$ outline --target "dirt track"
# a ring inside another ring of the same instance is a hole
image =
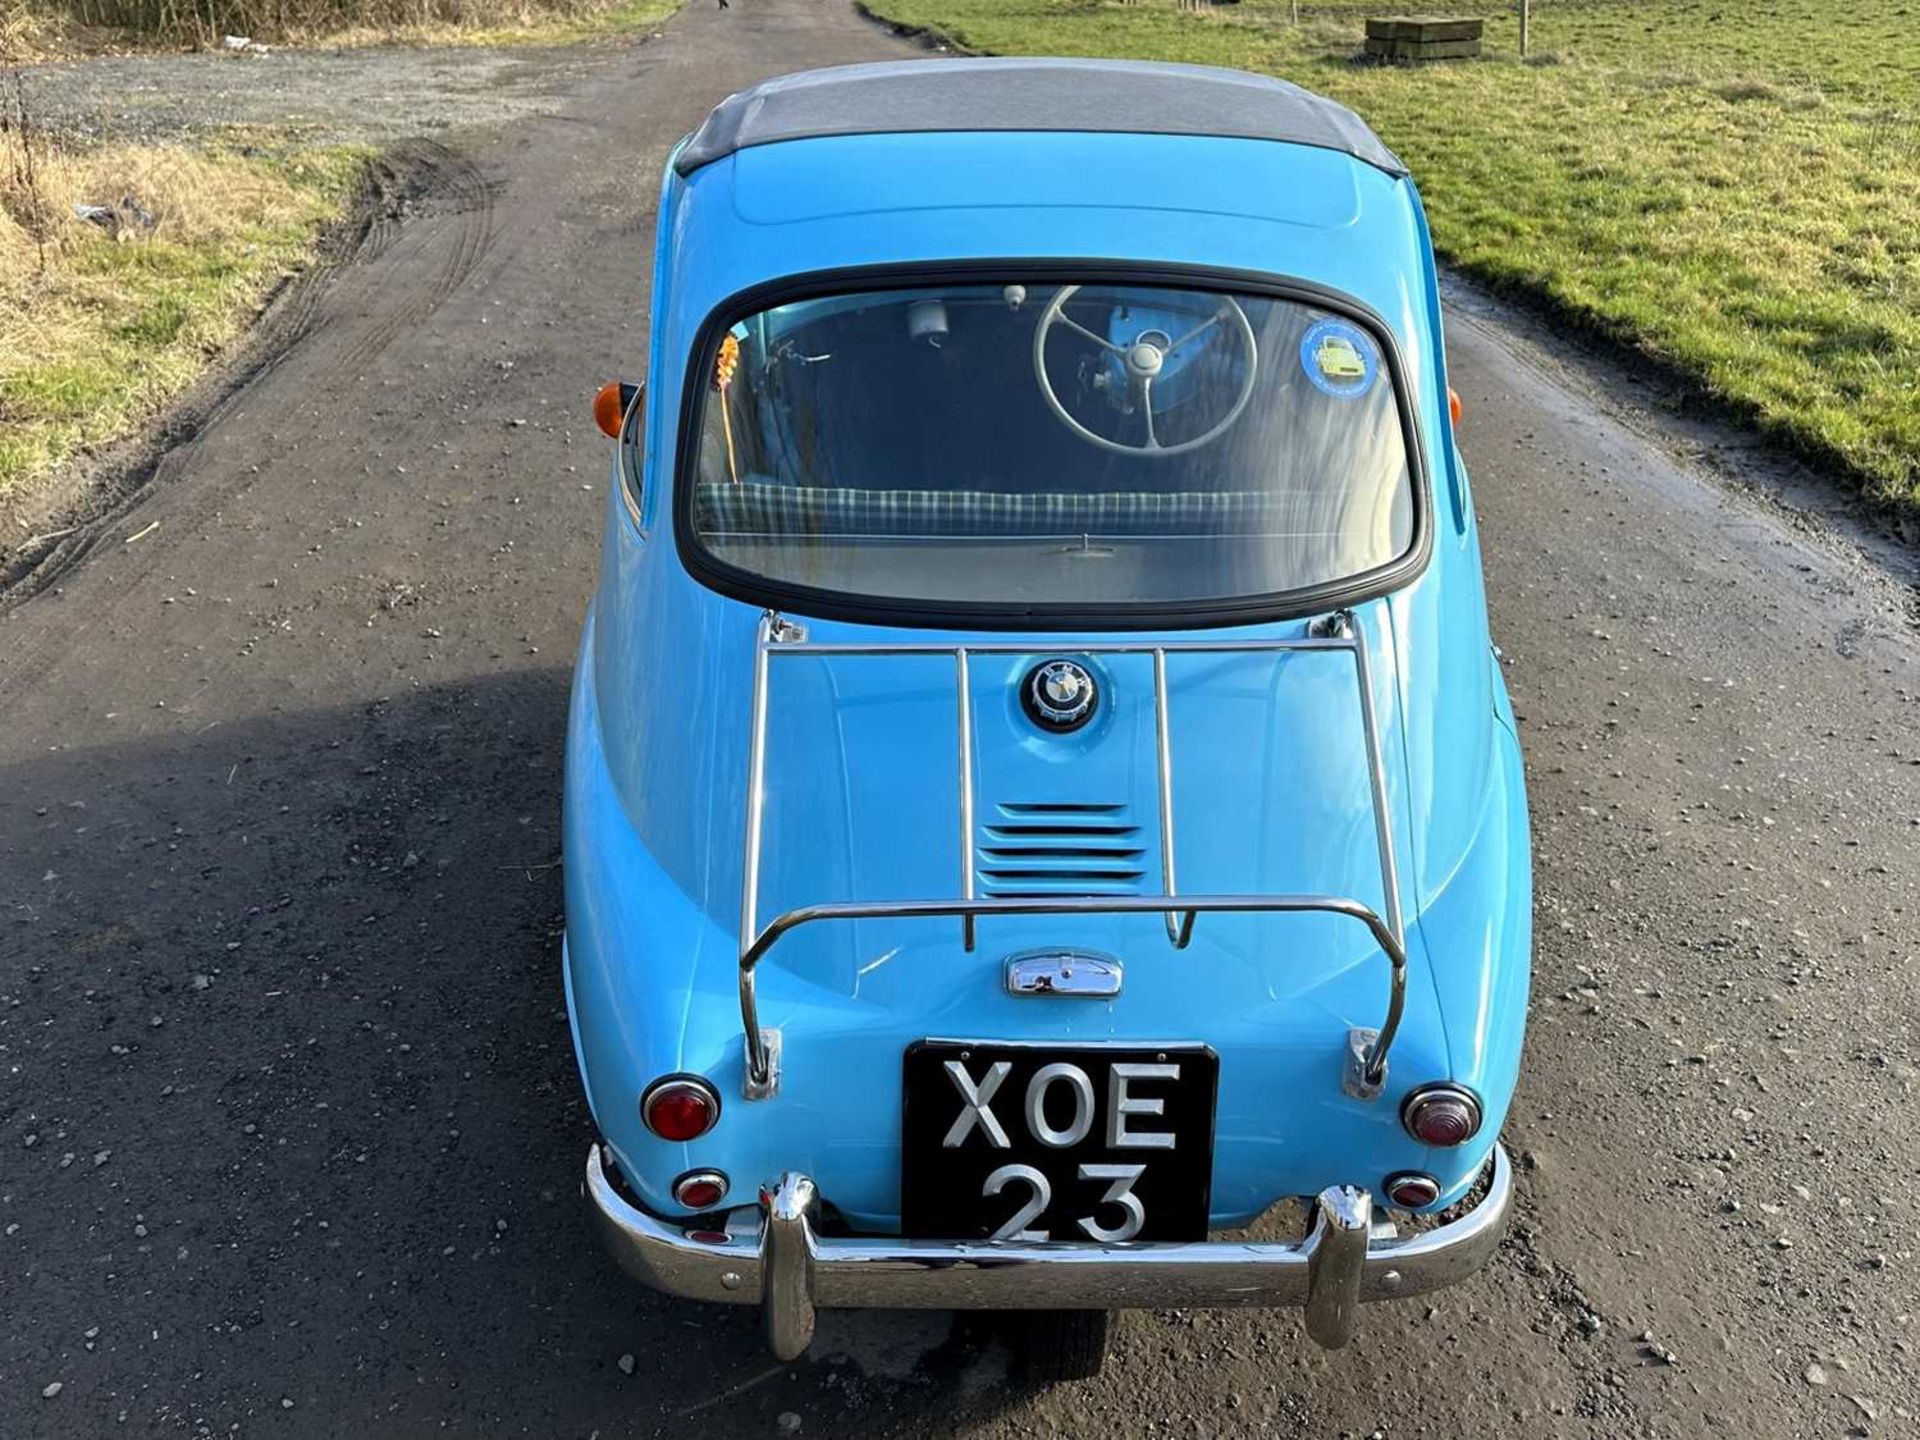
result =
[[[575,1195],[588,1132],[558,984],[557,798],[568,661],[594,568],[605,452],[585,409],[593,385],[641,363],[653,185],[668,144],[724,92],[767,73],[903,50],[834,0],[744,0],[682,14],[657,43],[570,58],[556,112],[410,149],[403,161],[431,192],[276,320],[296,340],[215,407],[199,435],[0,620],[0,1435],[774,1434],[789,1411],[808,1434],[1821,1435],[1915,1431],[1917,893],[1920,870],[1920,653],[1899,588],[1843,549],[1699,478],[1488,317],[1455,311],[1450,339],[1488,553],[1490,598],[1529,752],[1539,875],[1539,953],[1528,1067],[1507,1138],[1524,1163],[1520,1221],[1488,1273],[1431,1304],[1375,1309],[1351,1350],[1313,1351],[1292,1314],[1134,1314],[1107,1379],[1034,1397],[1011,1392],[995,1344],[944,1316],[831,1316],[809,1361],[772,1366],[749,1313],[688,1309],[627,1287],[595,1250]]]
[[[378,144],[519,122],[563,109],[571,94],[605,66],[606,50],[587,48],[376,48],[325,51],[279,50],[119,56],[30,67],[25,71],[29,108],[37,124],[76,139],[155,140],[197,135],[231,128],[264,127],[321,142]]]

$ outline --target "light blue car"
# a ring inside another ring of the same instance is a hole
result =
[[[647,1285],[691,1300],[760,1305],[777,1356],[802,1353],[821,1307],[1017,1310],[1035,1375],[1087,1374],[1103,1357],[1111,1310],[1134,1307],[1300,1306],[1315,1341],[1344,1344],[1365,1302],[1415,1296],[1469,1277],[1499,1243],[1512,1195],[1500,1134],[1521,1059],[1531,946],[1528,826],[1515,724],[1488,635],[1475,514],[1453,430],[1434,263],[1420,201],[1404,167],[1351,112],[1290,85],[1224,70],[1090,61],[926,60],[792,75],[729,98],[671,156],[660,202],[650,386],[610,385],[595,408],[616,442],[599,584],[578,653],[565,781],[566,992],[584,1087],[602,1140],[586,1158],[586,1195],[617,1261]]]

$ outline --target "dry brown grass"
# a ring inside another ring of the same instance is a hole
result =
[[[0,42],[11,56],[29,58],[155,46],[219,47],[226,35],[244,35],[256,43],[335,46],[380,43],[504,43],[523,40],[567,40],[610,30],[640,28],[669,14],[677,0],[0,0]]]
[[[167,146],[118,145],[71,151],[17,125],[17,115],[0,138],[0,500],[79,448],[111,439],[184,388],[245,323],[272,285],[307,258],[320,228],[344,204],[361,159],[346,150],[269,158]],[[128,196],[153,219],[115,236],[75,215],[75,204],[114,204]]]
[[[31,509],[24,497],[46,493],[36,484],[75,452],[116,439],[184,390],[240,332],[281,278],[308,262],[323,226],[342,211],[366,153],[346,147],[281,150],[257,136],[244,153],[232,144],[64,146],[37,130],[16,67],[34,58],[140,45],[208,42],[230,32],[277,41],[461,43],[564,40],[647,26],[669,15],[679,0],[191,0],[0,0],[0,524]],[[142,218],[118,235],[76,216],[75,205],[122,205]]]
[[[22,295],[46,288],[47,282],[72,269],[72,259],[114,237],[76,214],[77,205],[109,204],[131,194],[154,219],[151,233],[177,243],[221,242],[254,218],[271,220],[285,203],[287,187],[269,173],[177,146],[112,145],[72,151],[31,130],[25,138],[10,124],[4,128],[4,172],[0,174],[0,294],[11,309]],[[138,243],[143,226],[130,226],[119,243]]]

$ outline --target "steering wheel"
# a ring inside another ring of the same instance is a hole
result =
[[[1125,455],[1159,457],[1183,454],[1211,443],[1236,422],[1252,396],[1258,369],[1258,348],[1253,329],[1239,303],[1230,296],[1218,295],[1215,312],[1176,338],[1156,328],[1143,329],[1129,344],[1118,344],[1075,320],[1066,310],[1083,286],[1064,285],[1047,305],[1036,327],[1033,351],[1035,373],[1043,398],[1056,417],[1071,431],[1098,447]],[[1158,438],[1153,405],[1153,388],[1171,355],[1216,327],[1224,325],[1245,351],[1245,366],[1239,388],[1223,418],[1199,435],[1168,446]],[[1058,397],[1047,367],[1046,346],[1057,325],[1066,327],[1117,359],[1129,390],[1123,413],[1143,413],[1147,438],[1143,444],[1131,444],[1097,433],[1071,414]]]

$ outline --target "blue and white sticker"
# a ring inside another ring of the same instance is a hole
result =
[[[1328,318],[1317,322],[1309,328],[1301,342],[1300,359],[1303,371],[1314,386],[1326,394],[1343,399],[1356,399],[1371,391],[1379,370],[1379,352],[1373,339],[1360,327],[1342,319]]]

